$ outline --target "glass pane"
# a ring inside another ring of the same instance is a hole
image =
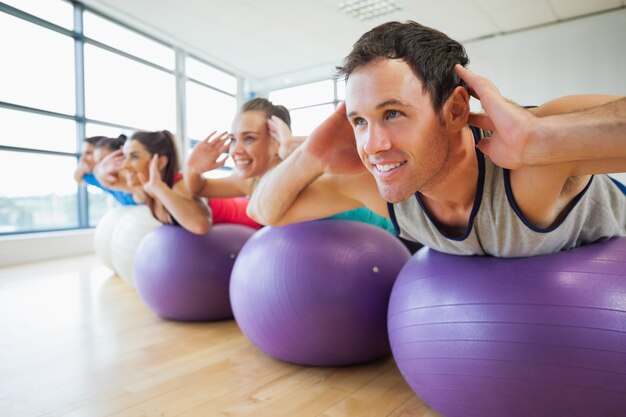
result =
[[[0,145],[45,150],[74,153],[77,149],[76,138],[76,123],[71,120],[25,112],[10,109],[0,108],[0,127],[2,125],[3,133],[0,137]]]
[[[108,210],[119,205],[111,195],[96,187],[91,186],[87,186],[89,207],[89,225],[93,227],[97,226],[98,222]]]
[[[186,82],[186,99],[187,121],[188,136],[193,139],[200,140],[204,139],[208,134],[215,130],[220,131],[230,131],[232,122],[236,113],[236,100],[234,97],[227,95],[193,82]]]
[[[237,80],[235,76],[224,72],[191,57],[187,57],[185,63],[185,70],[187,77],[194,79],[217,88],[228,93],[235,95],[237,91]]]
[[[306,136],[334,111],[334,104],[328,104],[324,105],[290,111],[292,122],[292,131],[295,136]]]
[[[269,94],[269,99],[275,104],[280,104],[290,109],[323,103],[332,102],[334,99],[334,91],[333,80],[325,80],[274,91]]]
[[[69,30],[73,30],[73,8],[71,4],[65,1],[57,0],[3,0],[3,3],[50,22],[65,28]]]
[[[345,100],[345,95],[346,81],[342,78],[336,80],[337,88],[337,100],[341,101]]]
[[[86,11],[83,16],[83,27],[85,36],[110,46],[141,58],[171,70],[175,69],[175,55],[173,49],[149,38],[90,12]]]
[[[76,166],[76,158],[52,155],[33,154],[18,152],[0,151],[0,178],[13,178],[18,180],[0,182],[0,232],[31,231],[61,228],[78,227],[77,204],[77,186],[72,176]]]
[[[134,130],[130,129],[113,127],[106,125],[99,124],[95,123],[86,123],[86,137],[99,136],[113,137],[117,137],[121,134],[125,134],[129,138],[134,132]]]
[[[88,118],[149,130],[162,130],[167,129],[174,132],[176,127],[176,111],[175,80],[173,75],[137,62],[119,55],[91,45],[85,45],[85,79],[86,113]]]
[[[75,114],[74,55],[74,42],[72,38],[0,12],[0,26],[4,38],[0,45],[0,54],[2,61],[0,68],[0,100],[7,102],[69,114]]]

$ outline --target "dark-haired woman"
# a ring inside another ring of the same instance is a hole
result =
[[[179,225],[192,233],[205,234],[212,224],[210,211],[204,202],[192,195],[187,188],[179,171],[178,153],[176,147],[174,136],[171,132],[166,130],[154,132],[139,131],[133,134],[123,146],[123,162],[121,166],[122,171],[126,177],[127,186],[135,192],[150,209],[154,217],[162,223]]]

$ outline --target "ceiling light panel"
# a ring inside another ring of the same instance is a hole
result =
[[[391,13],[402,9],[396,1],[392,0],[343,0],[338,5],[339,9],[346,14],[358,20],[363,21],[371,19]]]

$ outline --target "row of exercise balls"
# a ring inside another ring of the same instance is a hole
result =
[[[146,305],[163,318],[188,321],[205,321],[234,318],[244,333],[260,350],[280,360],[307,365],[345,365],[367,361],[388,355],[390,350],[387,334],[387,307],[391,289],[399,271],[411,255],[400,241],[383,229],[365,223],[343,220],[323,220],[278,227],[267,227],[256,233],[248,227],[235,225],[215,225],[205,236],[194,235],[179,227],[167,226],[147,228],[143,219],[139,219],[137,230],[125,229],[125,233],[133,235],[131,245],[125,244],[126,256],[134,258],[131,281]],[[111,239],[111,252],[115,251],[116,239]],[[112,234],[119,234],[117,224]]]
[[[381,228],[362,223],[338,220],[327,220],[280,227],[269,227],[249,235],[242,231],[244,226],[216,226],[205,236],[192,235],[180,228],[169,226],[157,228],[144,237],[137,251],[135,261],[135,284],[140,297],[161,317],[178,320],[213,320],[234,317],[241,330],[256,347],[274,358],[289,362],[308,365],[348,365],[379,358],[390,353],[386,323],[387,305],[395,277],[411,255],[400,241]]]
[[[134,287],[146,305],[161,317],[174,320],[197,321],[218,320],[232,317],[228,294],[229,276],[238,251],[255,230],[245,226],[226,224],[215,225],[210,232],[204,235],[196,235],[176,226],[163,225],[154,218],[146,205],[133,206],[119,206],[107,212],[97,225],[94,236],[95,254],[125,282]]]

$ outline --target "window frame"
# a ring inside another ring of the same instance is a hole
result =
[[[53,155],[68,157],[73,155],[78,163],[86,134],[86,124],[100,125],[132,131],[141,130],[141,126],[129,126],[110,120],[101,120],[87,117],[85,110],[85,66],[84,45],[89,44],[166,73],[174,75],[176,102],[174,117],[176,121],[177,139],[182,158],[186,158],[191,148],[183,145],[191,142],[186,133],[187,113],[185,107],[185,83],[190,81],[235,98],[235,106],[238,106],[238,95],[241,88],[241,77],[223,69],[162,39],[136,29],[89,6],[75,0],[55,0],[68,2],[73,8],[73,31],[44,19],[4,3],[0,3],[0,12],[53,31],[73,39],[74,45],[75,91],[75,113],[71,114],[56,112],[20,104],[2,101],[0,95],[0,108],[71,120],[75,123],[76,131],[75,152],[65,152],[24,147],[0,145],[0,151]],[[83,24],[83,15],[85,11],[91,13],[158,43],[172,49],[174,61],[170,69],[84,35]],[[237,93],[233,94],[215,86],[186,75],[184,65],[187,56],[235,78],[237,85]],[[0,238],[7,236],[90,229],[94,228],[89,222],[89,196],[86,187],[77,186],[77,211],[78,225],[74,227],[54,227],[43,230],[24,230],[8,232],[0,232]],[[73,181],[70,177],[67,181]]]

